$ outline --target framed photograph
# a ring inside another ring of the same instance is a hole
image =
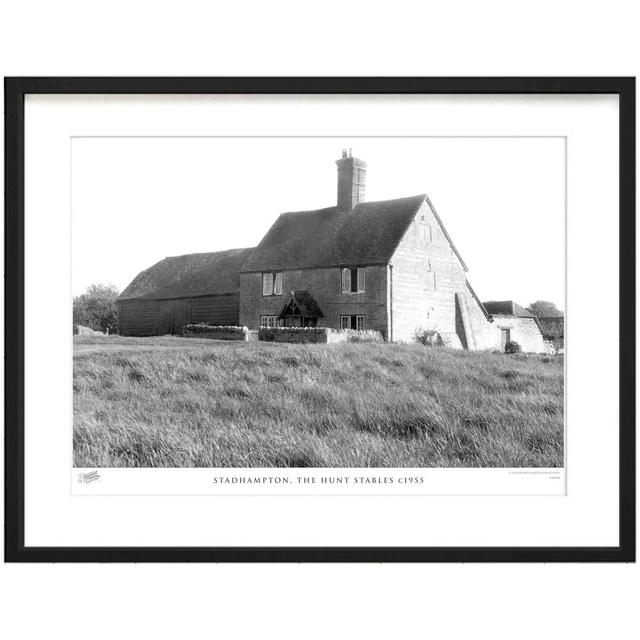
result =
[[[294,78],[5,78],[6,372],[6,561],[439,562],[633,562],[635,550],[635,78]]]

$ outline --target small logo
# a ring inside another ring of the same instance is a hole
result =
[[[88,484],[99,480],[100,476],[97,470],[95,471],[79,473],[78,476],[78,482],[82,484]]]

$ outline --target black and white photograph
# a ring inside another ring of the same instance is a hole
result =
[[[566,140],[564,136],[211,137],[77,136],[71,142],[73,345],[73,466],[80,468],[146,467],[257,468],[564,468],[564,328],[566,265]]]
[[[435,2],[219,3],[200,0],[93,3],[24,1],[2,4],[0,49],[4,80],[4,351],[3,560],[0,564],[0,635],[12,640],[213,639],[300,640],[417,639],[532,640],[632,638],[638,626],[637,507],[637,144],[638,7],[627,1],[584,3]]]
[[[17,557],[167,561],[190,559],[237,561],[504,561],[619,560],[630,557],[629,473],[633,462],[629,424],[633,367],[629,324],[633,246],[629,214],[633,161],[628,104],[631,83],[623,79],[521,80],[249,79],[14,80],[8,84],[19,107],[8,109],[9,152],[8,234],[17,241],[9,258],[7,336],[17,336],[11,362],[25,375],[8,377],[11,507],[17,515],[8,536]],[[605,328],[594,307],[611,312]]]

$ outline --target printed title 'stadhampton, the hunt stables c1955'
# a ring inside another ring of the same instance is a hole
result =
[[[541,352],[549,350],[537,318],[512,301],[481,303],[466,277],[467,267],[426,194],[375,202],[365,202],[366,163],[352,155],[349,149],[338,161],[337,205],[321,209],[280,214],[257,247],[168,257],[140,273],[119,296],[119,334],[126,336],[180,334],[186,324],[239,325],[255,329],[261,326],[320,326],[338,329],[368,329],[379,331],[387,341],[411,341],[420,329],[436,330],[448,346],[469,349],[503,349],[508,341],[517,341],[524,351]]]

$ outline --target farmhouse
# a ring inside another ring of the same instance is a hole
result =
[[[119,332],[123,335],[181,334],[184,324],[201,322],[218,325],[243,325],[255,330],[260,326],[312,326],[378,330],[387,341],[409,341],[422,329],[436,330],[449,346],[468,349],[497,349],[525,334],[532,351],[543,351],[543,341],[537,319],[516,314],[513,302],[510,314],[497,313],[498,322],[481,302],[466,278],[467,267],[429,198],[425,194],[376,202],[365,202],[366,163],[345,150],[338,162],[337,204],[331,207],[281,214],[256,248],[166,258],[138,275],[119,297]]]

